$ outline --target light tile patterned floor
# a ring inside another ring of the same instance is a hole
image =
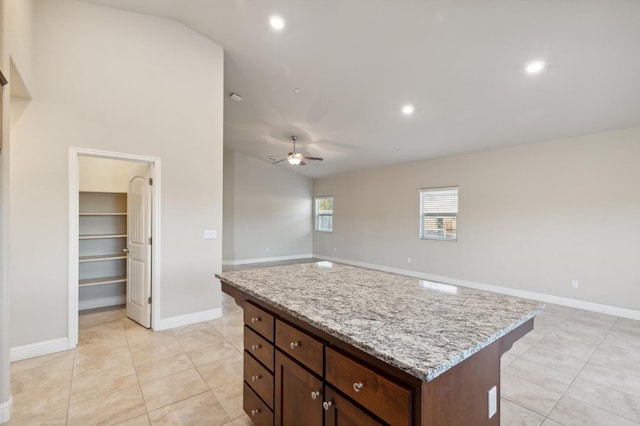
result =
[[[10,425],[81,425],[104,424],[141,425],[251,425],[250,419],[242,412],[242,311],[226,295],[223,300],[223,318],[163,332],[151,332],[126,319],[122,309],[98,312],[80,316],[80,345],[74,350],[13,363],[11,368],[14,411]],[[548,305],[547,310],[535,320],[535,330],[519,341],[502,358],[502,394],[501,405],[503,425],[599,425],[640,425],[640,322],[606,315],[552,305]]]

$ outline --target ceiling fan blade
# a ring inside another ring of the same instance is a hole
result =
[[[277,164],[287,160],[287,158],[283,159],[277,161],[271,163],[273,164]]]
[[[303,161],[302,161],[297,165],[302,166],[304,166],[306,163]]]
[[[319,157],[313,157],[303,156],[302,157],[304,160],[308,160],[323,161],[323,158]]]

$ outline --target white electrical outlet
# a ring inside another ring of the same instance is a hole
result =
[[[496,414],[497,410],[497,390],[496,386],[495,386],[488,391],[488,418],[490,419]]]
[[[579,288],[579,281],[577,280],[572,280],[571,284],[572,288],[576,289]]]

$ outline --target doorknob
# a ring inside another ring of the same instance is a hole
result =
[[[129,248],[125,248],[124,247],[123,252],[128,254],[130,252]]]

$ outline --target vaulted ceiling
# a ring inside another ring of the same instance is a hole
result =
[[[89,2],[177,20],[225,48],[225,92],[241,94],[241,103],[225,98],[225,146],[263,160],[284,158],[291,149],[291,135],[297,135],[299,152],[324,158],[324,162],[310,162],[296,171],[311,177],[321,177],[354,170],[569,137],[640,125],[640,2],[627,0],[498,0],[494,1],[460,0],[440,1],[406,0],[84,0]],[[528,74],[524,68],[533,60],[545,61],[546,67],[538,73]],[[281,31],[272,30],[268,20],[275,13],[287,22]],[[400,109],[408,103],[416,108],[413,114],[405,116]],[[273,167],[294,168],[285,161]]]

